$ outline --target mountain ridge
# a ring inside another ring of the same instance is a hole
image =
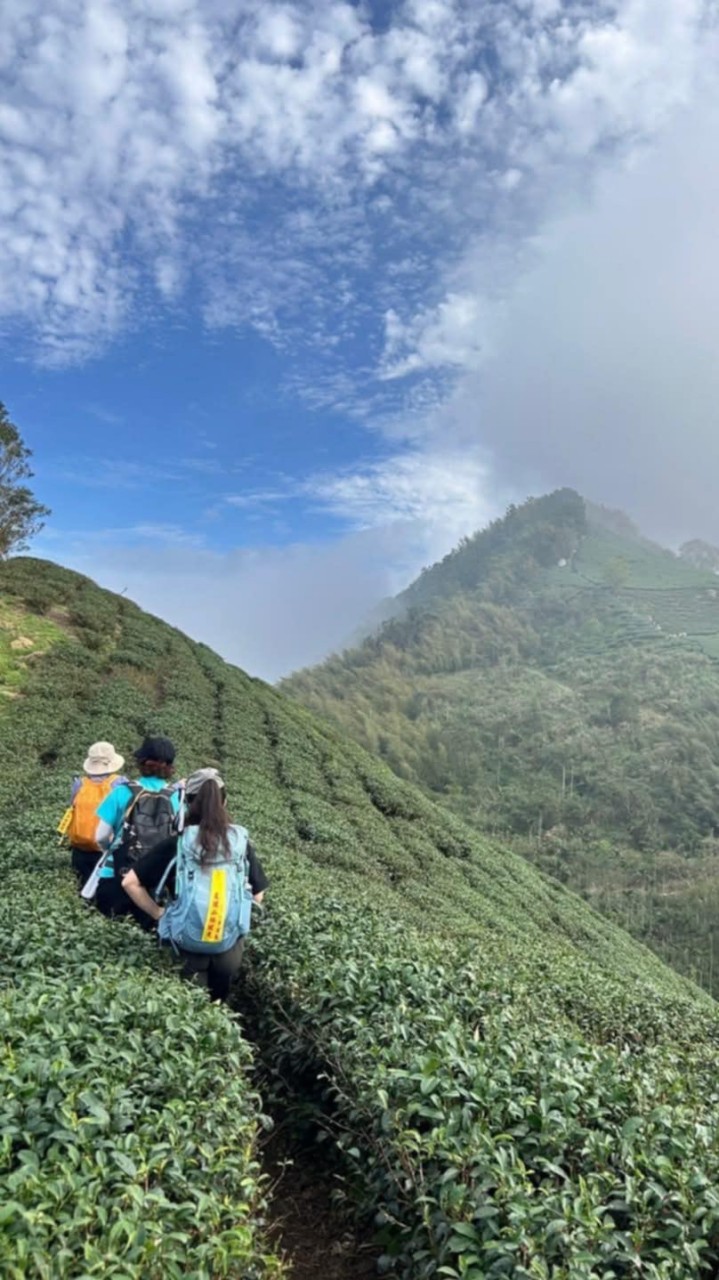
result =
[[[488,834],[496,836],[584,894],[680,968],[714,987],[715,917],[719,911],[715,834],[719,827],[719,591],[716,575],[645,539],[624,515],[589,506],[573,491],[564,490],[513,509],[423,573],[398,599],[396,615],[357,647],[282,682],[280,688],[328,718],[432,796]]]

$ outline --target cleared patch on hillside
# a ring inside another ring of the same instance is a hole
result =
[[[19,695],[26,681],[29,665],[67,637],[65,631],[52,619],[33,614],[20,602],[4,596],[0,601],[0,694],[9,699]]]

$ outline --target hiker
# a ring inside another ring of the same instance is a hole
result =
[[[111,791],[128,781],[121,773],[125,760],[109,742],[100,741],[90,745],[83,765],[84,777],[74,776],[71,787],[70,807],[64,833],[71,850],[71,865],[78,881],[78,886],[81,890],[93,872],[102,852],[96,840],[97,809]]]
[[[171,836],[141,858],[123,879],[123,887],[138,909],[157,920],[160,939],[171,942],[183,960],[183,977],[208,990],[211,1000],[226,1001],[240,966],[245,936],[250,928],[251,901],[261,904],[268,881],[244,827],[232,823],[227,810],[225,784],[216,768],[201,768],[186,779],[185,792],[187,825],[181,833]],[[170,892],[170,901],[164,909],[151,895],[161,898],[164,887]]]
[[[145,928],[153,928],[153,921],[138,909],[122,888],[122,876],[135,861],[174,830],[180,806],[179,789],[171,784],[175,754],[174,744],[166,737],[148,737],[133,754],[141,774],[135,783],[128,783],[111,791],[98,808],[96,838],[98,844],[109,853],[99,873],[95,905],[107,916],[131,915]]]

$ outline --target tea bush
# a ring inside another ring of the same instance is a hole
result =
[[[111,654],[115,632],[87,648],[81,630],[61,641],[25,674],[23,693],[7,715],[0,750],[4,819],[0,836],[0,1180],[0,1274],[9,1277],[55,1278],[115,1275],[136,1280],[247,1278],[261,1280],[279,1277],[284,1268],[267,1244],[265,1192],[254,1148],[262,1109],[250,1077],[251,1054],[235,1022],[178,979],[153,942],[129,924],[110,925],[79,901],[69,874],[67,853],[57,848],[53,829],[67,801],[69,779],[80,767],[89,741],[113,735],[127,756],[160,714],[172,732],[205,750],[202,725],[213,700],[204,701],[188,641],[149,619],[138,627],[139,609],[114,607],[125,628],[116,642],[131,652],[144,651],[140,667],[152,675],[156,701],[115,671]],[[72,597],[72,583],[61,577],[52,602]],[[11,575],[17,562],[1,568]]]
[[[716,1019],[676,1006],[650,990],[628,994],[622,1011],[622,987],[604,984],[578,956],[559,965],[549,950],[536,958],[551,965],[557,993],[537,983],[530,957],[430,940],[383,914],[339,903],[320,906],[297,886],[297,910],[276,909],[256,944],[250,985],[261,1029],[279,1077],[322,1080],[329,1128],[353,1169],[365,1213],[378,1210],[389,1261],[406,1277],[464,1277],[475,1280],[504,1276],[581,1280],[636,1275],[675,1280],[714,1273],[719,1261],[719,1150],[717,1146]]]
[[[224,769],[233,812],[248,826],[272,878],[267,908],[248,948],[244,998],[258,1035],[267,1079],[284,1089],[298,1116],[311,1104],[345,1165],[347,1198],[380,1235],[386,1266],[410,1280],[619,1280],[707,1280],[719,1269],[719,1155],[716,1071],[719,1025],[714,1002],[562,887],[472,832],[300,708],[125,601],[109,596],[101,648],[70,635],[28,669],[22,693],[5,714],[0,771],[6,798],[0,838],[0,1052],[2,1056],[0,1270],[9,1277],[115,1275],[140,1280],[185,1274],[198,1280],[251,1279],[281,1274],[262,1234],[266,1212],[253,1149],[260,1105],[247,1076],[248,1051],[231,1018],[179,983],[152,941],[128,924],[111,925],[82,907],[51,833],[90,740],[109,737],[127,758],[145,731],[169,733],[178,741],[180,772],[213,759]],[[0,587],[21,598],[28,568],[19,560],[0,566]],[[47,577],[58,606],[74,598],[73,576],[51,568]],[[92,588],[83,583],[82,604],[92,604]]]
[[[254,1146],[261,1105],[250,1083],[251,1055],[235,1024],[191,987],[179,983],[151,940],[129,924],[109,925],[76,898],[64,869],[53,870],[51,857],[38,859],[34,843],[19,841],[4,862],[0,906],[0,1180],[4,1191],[0,1219],[0,1273],[9,1278],[117,1275],[152,1280],[190,1276],[202,1280],[243,1275],[253,1280],[282,1274],[263,1240],[264,1198]]]

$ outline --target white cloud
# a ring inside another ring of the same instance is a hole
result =
[[[131,565],[138,547],[149,548],[151,552],[159,548],[181,549],[188,548],[201,549],[206,541],[202,534],[195,533],[176,523],[147,521],[128,525],[96,527],[91,531],[47,529],[41,534],[34,545],[35,550],[56,559],[58,544],[67,549],[68,562],[76,560],[78,555],[98,555],[98,548],[106,547],[121,548]],[[93,576],[92,569],[88,566],[84,571]]]
[[[478,365],[487,337],[482,320],[482,302],[477,296],[451,292],[434,308],[415,315],[409,323],[404,323],[394,310],[390,309],[385,315],[385,345],[382,359],[381,378],[388,380],[396,379],[421,370],[452,367],[471,368]]]
[[[542,249],[534,237],[556,208],[583,196],[594,178],[620,165],[670,127],[672,117],[695,97],[714,55],[702,0],[627,0],[607,9],[566,6],[561,22],[553,6],[534,6],[535,23],[521,20],[509,26],[509,7],[499,9],[495,33],[495,54],[503,59],[508,80],[499,94],[476,69],[456,85],[455,110],[458,134],[468,133],[480,144],[473,163],[459,167],[463,191],[451,190],[463,215],[455,241],[457,252],[440,254],[435,275],[416,310],[409,310],[406,303],[385,311],[385,347],[378,371],[383,378],[398,378],[432,369],[476,369],[492,344],[499,302]],[[444,222],[456,216],[444,210]]]
[[[243,462],[228,463],[208,456],[184,456],[179,454],[166,462],[161,469],[148,468],[145,462],[116,456],[66,455],[60,464],[50,463],[56,477],[83,488],[144,491],[157,493],[163,490],[174,493],[184,500],[196,487],[198,479],[227,479],[230,475],[242,472]],[[88,405],[86,411],[105,424],[115,427],[122,425],[122,418],[100,406]],[[206,449],[214,449],[213,445],[200,437],[197,444]],[[40,462],[39,470],[45,469]]]
[[[458,451],[406,447],[381,459],[334,470],[316,472],[306,479],[277,474],[271,487],[248,488],[240,493],[224,495],[223,504],[244,512],[273,510],[279,513],[289,501],[340,520],[344,529],[360,533],[376,531],[378,539],[386,535],[389,547],[396,545],[396,530],[403,529],[401,544],[408,547],[411,565],[447,551],[457,539],[498,513],[506,497],[492,486],[484,457],[476,446]],[[402,568],[395,564],[391,573],[402,575]]]
[[[393,528],[414,529],[409,562],[413,570],[444,554],[464,535],[483,525],[500,511],[505,502],[505,494],[492,485],[484,458],[476,447],[452,451],[435,445],[434,450],[402,451],[377,462],[343,471],[315,475],[304,487],[305,492],[324,509],[357,530],[374,530],[391,538]]]
[[[586,27],[578,43],[579,66],[568,80],[552,84],[551,111],[561,128],[564,142],[577,152],[586,152],[606,133],[608,122],[614,121],[615,128],[632,131],[653,130],[665,120],[669,111],[687,102],[693,86],[704,5],[694,0],[629,0],[619,12]]]
[[[267,10],[260,14],[257,23],[257,42],[259,50],[280,61],[289,61],[297,57],[302,47],[302,33],[295,14],[290,7],[278,6],[273,11]]]
[[[700,0],[621,0],[595,9],[575,0],[559,9],[551,0],[478,6],[465,0],[394,0],[381,27],[373,27],[367,10],[343,0],[310,0],[306,3],[208,0],[60,0],[44,14],[26,0],[6,0],[0,67],[7,98],[0,110],[0,316],[31,331],[44,358],[55,364],[84,358],[130,324],[147,289],[172,306],[189,284],[212,324],[250,324],[277,344],[295,340],[331,354],[338,316],[337,276],[362,272],[362,286],[340,316],[346,334],[393,309],[417,341],[405,354],[404,371],[472,359],[466,331],[441,314],[464,295],[457,266],[479,236],[492,242],[500,228],[531,228],[570,168],[606,159],[610,147],[656,128],[690,93],[702,16]],[[424,265],[411,284],[387,269],[407,256],[409,239]]]
[[[457,126],[462,134],[470,133],[476,127],[478,115],[488,96],[488,86],[485,78],[480,72],[474,71],[469,74],[459,94],[456,109]]]
[[[224,500],[227,504],[239,509],[250,509],[269,506],[275,506],[284,502],[288,496],[287,490],[279,488],[263,489],[250,490],[246,493],[226,496]]]

